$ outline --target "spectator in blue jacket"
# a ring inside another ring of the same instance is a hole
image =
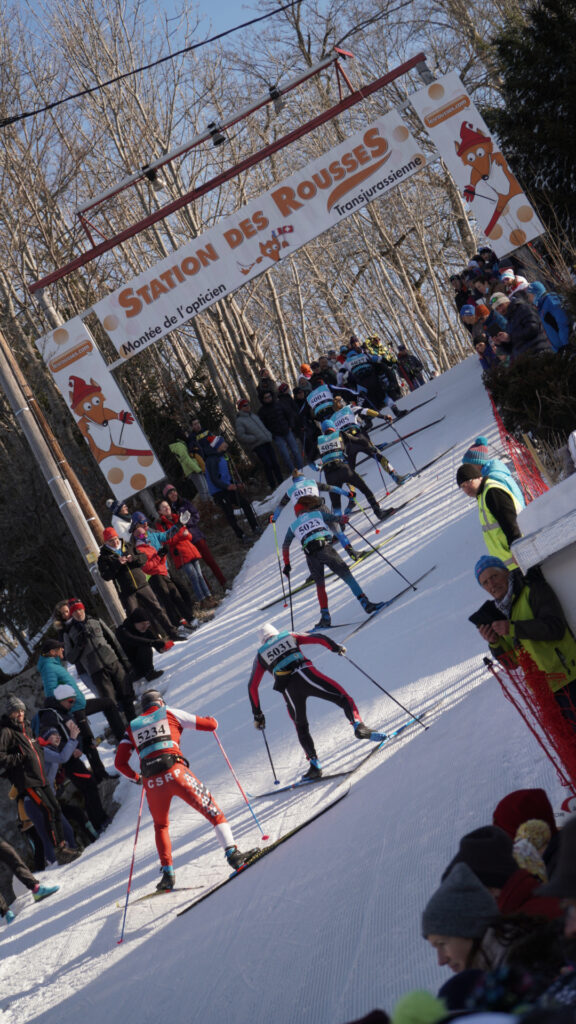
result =
[[[118,740],[123,736],[125,728],[123,720],[116,706],[110,698],[102,697],[86,699],[76,682],[63,663],[64,643],[56,639],[48,638],[43,644],[37,667],[41,677],[45,696],[51,701],[59,702],[63,699],[62,694],[66,690],[66,699],[74,697],[70,712],[80,729],[83,749],[98,782],[108,777],[99,755],[90,726],[87,720],[87,716],[101,712],[105,715],[112,731]]]
[[[562,305],[561,297],[556,293],[547,291],[541,282],[536,281],[530,284],[526,290],[527,295],[538,311],[547,335],[553,347],[556,351],[568,344],[571,332],[571,320]]]
[[[209,453],[206,457],[206,477],[209,489],[214,501],[221,507],[225,517],[238,539],[245,543],[249,543],[249,539],[240,528],[237,522],[235,514],[235,507],[239,506],[244,513],[253,534],[257,535],[261,532],[251,505],[242,494],[243,484],[235,483],[231,476],[229,464],[225,456],[228,446],[227,442],[220,436],[208,436]]]

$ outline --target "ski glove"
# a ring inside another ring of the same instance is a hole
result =
[[[179,520],[182,525],[185,525],[190,521],[191,515],[189,511],[186,510],[181,512],[179,516]]]
[[[343,514],[340,518],[340,522],[342,525],[346,525],[349,521],[349,516]]]
[[[273,513],[270,514],[269,522],[271,523],[275,523],[278,519],[281,513],[281,509],[275,509]]]
[[[167,546],[166,545],[162,545],[158,550],[158,555],[162,556],[163,557],[167,555],[169,550]]]
[[[266,720],[264,714],[261,712],[255,712],[254,715],[254,725],[256,729],[260,730],[264,730],[266,725]]]
[[[292,569],[291,565],[289,562],[284,565],[284,567],[282,571],[285,576],[289,577],[291,573]]]

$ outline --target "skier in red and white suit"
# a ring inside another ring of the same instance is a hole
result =
[[[228,861],[235,869],[241,866],[255,851],[241,853],[235,843],[231,829],[224,814],[213,799],[208,789],[190,770],[180,748],[180,739],[184,728],[213,733],[219,725],[214,718],[197,716],[175,708],[168,708],[159,692],[152,689],[143,694],[141,701],[142,714],[131,722],[118,746],[115,759],[115,768],[134,782],[143,784],[154,824],[156,845],[160,857],[162,877],[157,889],[173,889],[175,881],[169,827],[169,812],[172,798],[177,795],[211,822]],[[134,771],[128,761],[135,750],[140,758],[140,773]]]

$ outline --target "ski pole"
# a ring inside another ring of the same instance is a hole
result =
[[[403,710],[403,711],[407,713],[411,719],[420,724],[423,729],[426,730],[430,727],[425,725],[420,718],[419,718],[399,701],[388,691],[372,677],[366,672],[346,654],[341,655],[362,674]]]
[[[376,547],[358,530],[354,527],[352,523],[348,523],[353,531],[367,543],[369,547],[373,549],[385,562],[391,568],[399,575],[404,582],[414,590],[418,588],[406,578],[400,570],[399,570],[384,556],[380,550]]]
[[[273,528],[278,565],[283,595],[284,603],[284,608],[287,608],[286,594],[284,582],[284,577],[282,571],[278,541],[276,528],[276,524],[274,521]]]
[[[263,737],[271,767],[274,778],[274,785],[278,785],[280,784],[276,774],[270,750],[265,731],[263,728],[261,731]]]
[[[127,913],[127,909],[131,887],[135,858],[136,847],[138,838],[144,799],[144,785],[142,779],[141,794],[133,850],[128,882],[123,915],[120,937],[117,941],[117,944],[121,944],[123,940]]]
[[[396,435],[408,457],[416,474],[418,471],[417,467],[410,453],[410,448],[400,434],[396,429],[392,423],[391,428]]]
[[[291,622],[291,628],[294,632],[294,623],[293,608],[292,595],[290,575],[287,576],[288,586],[288,591],[290,612]]]
[[[261,837],[263,841],[269,838],[269,836],[264,834],[264,831],[240,782],[226,754],[216,731],[214,731],[213,734],[216,740],[224,758],[242,795],[262,835]]]
[[[350,497],[353,502],[366,517],[371,527],[375,527],[375,533],[379,534],[380,530],[377,524],[373,523],[366,509],[355,497]]]
[[[385,489],[385,497],[389,496],[389,491],[380,462],[377,457],[375,460],[377,464],[383,485]]]

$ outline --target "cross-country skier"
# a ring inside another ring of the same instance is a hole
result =
[[[318,437],[317,442],[322,466],[327,484],[332,486],[331,500],[333,511],[339,514],[340,510],[340,498],[337,487],[346,484],[350,490],[357,489],[363,493],[377,518],[382,521],[394,513],[395,509],[391,508],[383,510],[380,506],[374,494],[359,474],[349,465],[343,440],[331,420],[322,423],[323,434]]]
[[[292,541],[297,537],[305,554],[309,572],[316,585],[321,614],[317,627],[330,626],[331,622],[324,579],[324,575],[326,567],[340,577],[351,589],[368,615],[383,607],[382,603],[374,604],[366,596],[348,568],[333,548],[333,535],[329,524],[337,522],[344,526],[348,518],[321,511],[319,498],[303,496],[295,508],[297,518],[290,526],[284,538],[282,550],[284,564],[283,573],[288,577],[291,572],[289,552]]]
[[[338,495],[338,512],[340,507],[340,499],[343,494],[349,501],[354,492],[352,488],[348,491],[338,487],[319,482],[312,478],[305,478],[303,470],[295,469],[292,473],[293,482],[276,507],[270,517],[270,522],[275,523],[278,519],[284,507],[292,500],[295,508],[302,497],[320,498],[320,491],[329,493],[333,495]],[[331,528],[335,538],[339,539],[348,555],[354,560],[360,558],[360,552],[356,551],[346,536],[338,531],[333,523]],[[329,511],[323,500],[319,506],[324,513]],[[333,496],[332,503],[334,509],[336,503]]]
[[[399,474],[374,444],[358,423],[357,417],[353,407],[349,405],[343,405],[341,399],[336,399],[334,404],[335,412],[330,418],[322,424],[322,429],[325,433],[325,423],[332,423],[342,436],[350,466],[354,470],[358,454],[364,453],[375,460],[392,478],[397,486],[401,486],[408,477]]]
[[[321,778],[322,771],[310,731],[306,711],[306,703],[309,696],[326,700],[339,706],[354,729],[354,736],[359,739],[371,739],[374,733],[363,723],[353,698],[335,681],[319,672],[301,650],[301,646],[314,643],[322,646],[340,655],[346,653],[346,648],[321,634],[310,635],[277,630],[273,624],[265,623],[259,630],[259,646],[252,669],[248,689],[256,729],[264,729],[266,724],[265,717],[261,710],[259,698],[259,686],[265,672],[269,671],[274,677],[274,689],[283,695],[289,715],[294,723],[300,743],[309,762],[308,771],[301,777],[306,779]]]
[[[172,862],[172,851],[169,833],[169,813],[172,797],[178,796],[205,817],[214,826],[218,840],[223,848],[228,862],[234,869],[239,868],[255,851],[241,852],[235,843],[231,829],[224,814],[216,804],[206,786],[190,771],[188,762],[183,755],[179,743],[182,731],[186,729],[214,732],[219,724],[214,718],[197,716],[175,708],[168,708],[157,690],[148,690],[141,698],[142,714],[131,722],[116,751],[115,768],[128,778],[145,786],[147,800],[154,823],[156,845],[160,857],[162,877],[157,886],[157,890],[172,890],[175,884],[175,874]],[[137,751],[140,761],[140,772],[135,772],[128,762],[133,751]]]

